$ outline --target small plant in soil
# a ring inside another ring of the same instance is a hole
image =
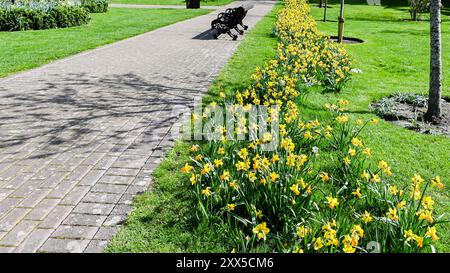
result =
[[[425,122],[424,115],[428,106],[428,100],[426,96],[412,93],[399,93],[386,97],[370,105],[370,110],[377,115],[385,119],[403,127],[423,133],[432,134],[441,134],[450,136],[450,103],[442,99],[443,111],[441,122],[438,124]]]

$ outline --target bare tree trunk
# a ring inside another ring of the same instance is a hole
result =
[[[320,0],[319,5],[320,8],[324,7],[323,6],[323,1],[325,0]]]
[[[340,11],[338,27],[338,38],[337,42],[340,43],[342,43],[343,39],[344,27],[344,8],[345,2],[346,1],[342,0],[340,2]]]
[[[424,118],[428,121],[438,122],[441,112],[441,104],[442,82],[442,69],[441,34],[441,0],[431,0],[430,3],[430,74],[429,91],[428,108]]]
[[[323,21],[326,22],[327,8],[327,0],[324,0],[324,17]]]

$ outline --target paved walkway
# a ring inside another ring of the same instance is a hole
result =
[[[211,82],[240,43],[224,37],[218,40],[211,40],[200,34],[205,31],[217,13],[213,13],[182,22],[49,64],[39,68],[0,79],[0,252],[101,252],[108,241],[119,228],[126,215],[131,209],[131,201],[135,195],[147,189],[152,183],[151,173],[164,154],[173,145],[173,137],[168,132],[186,105],[191,105],[194,97],[206,91]],[[274,2],[257,0],[244,21],[251,27],[271,9]]]
[[[110,6],[108,7],[125,8],[141,8],[160,9],[186,9],[186,5],[155,5],[135,4],[121,4],[117,3],[117,4],[112,3],[108,5]],[[201,5],[201,9],[209,9],[214,10],[219,9],[224,6],[209,6]]]

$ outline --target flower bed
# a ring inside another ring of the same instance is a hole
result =
[[[226,233],[230,251],[249,252],[391,252],[413,252],[430,251],[433,241],[438,240],[436,227],[441,220],[433,215],[434,201],[425,191],[431,186],[441,189],[443,184],[439,175],[427,182],[418,174],[413,177],[408,187],[400,187],[393,171],[386,161],[380,161],[373,167],[369,160],[373,152],[358,135],[367,126],[375,126],[377,121],[352,120],[345,114],[346,100],[324,105],[330,114],[322,120],[303,121],[299,115],[298,103],[310,85],[320,85],[329,90],[341,90],[350,77],[350,59],[344,48],[332,42],[317,30],[314,20],[309,16],[309,7],[304,0],[288,0],[279,14],[275,32],[279,38],[278,55],[262,69],[257,69],[252,77],[252,85],[228,99],[221,93],[222,100],[209,104],[202,115],[193,114],[193,122],[207,121],[215,109],[226,104],[231,105],[231,109],[252,109],[251,105],[276,105],[279,111],[269,111],[268,123],[276,120],[279,124],[279,134],[265,133],[258,138],[250,138],[253,123],[247,118],[233,117],[238,125],[233,131],[220,126],[216,131],[221,139],[196,143],[191,147],[192,159],[180,171],[189,174],[194,216],[199,224],[206,224]],[[237,134],[245,134],[249,140],[228,140],[230,136],[236,138]],[[273,151],[263,147],[276,139],[278,144]]]
[[[89,13],[95,13],[106,12],[108,8],[108,2],[105,0],[83,0],[79,2],[75,2],[58,0],[34,0],[30,1],[26,0],[16,1],[14,5],[9,1],[4,1],[0,2],[0,31],[38,30],[40,29],[61,28],[83,25],[88,23],[90,19]]]

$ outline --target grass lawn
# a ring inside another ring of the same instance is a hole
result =
[[[410,22],[407,7],[395,5],[384,7],[368,6],[364,0],[348,0],[346,7],[346,35],[363,39],[366,43],[355,45],[346,45],[347,50],[352,54],[355,68],[361,69],[362,73],[354,75],[352,80],[340,94],[324,93],[313,89],[307,96],[306,104],[301,105],[301,113],[305,119],[312,119],[327,115],[322,106],[325,102],[343,99],[349,100],[349,114],[358,118],[369,119],[375,117],[368,109],[370,103],[396,91],[423,93],[427,92],[429,64],[429,23],[425,21],[419,22]],[[186,216],[190,206],[181,176],[177,172],[187,159],[187,143],[178,143],[155,173],[155,188],[137,198],[134,211],[129,218],[125,226],[109,245],[107,250],[111,252],[126,252],[130,251],[159,252],[185,251],[192,252],[224,251],[224,238],[220,236],[221,231],[203,227],[193,228]],[[438,174],[443,177],[446,188],[442,191],[432,193],[436,199],[437,212],[441,213],[450,211],[450,187],[448,183],[450,176],[450,137],[423,135],[398,127],[388,122],[381,121],[378,126],[370,126],[365,129],[363,136],[366,143],[374,151],[373,162],[383,159],[391,165],[395,176],[407,182],[413,174],[418,173],[428,180]],[[210,96],[222,90],[231,93],[238,89],[243,90],[248,84],[248,80],[255,67],[275,55],[276,39],[270,36],[275,21],[274,12],[260,23],[247,37],[213,85]],[[338,1],[329,1],[331,6],[328,10],[329,22],[318,22],[320,30],[334,36],[337,28]],[[450,252],[450,225],[445,223],[439,230],[441,239],[436,246],[439,252]],[[450,74],[450,52],[443,50],[444,80],[443,95],[450,96],[450,77],[444,77]],[[450,43],[450,12],[445,8],[443,26],[443,49],[447,48]],[[317,20],[322,19],[322,10],[314,6],[312,13]]]
[[[189,144],[180,141],[154,173],[155,181],[153,189],[135,198],[135,209],[130,215],[124,228],[114,238],[107,247],[107,252],[220,252],[227,251],[216,234],[207,227],[201,227],[194,229],[186,215],[190,209],[191,204],[187,197],[185,186],[185,176],[180,174],[179,170],[189,158],[187,152]],[[276,40],[271,34],[276,18],[276,7],[273,11],[259,22],[255,28],[250,31],[226,66],[215,81],[211,90],[211,97],[220,90],[226,90],[230,95],[238,88],[243,88],[249,84],[249,79],[255,67],[263,65],[265,60],[272,58],[276,48]]]
[[[91,22],[87,25],[69,28],[33,31],[15,32],[0,32],[0,77],[20,71],[40,66],[51,61],[103,45],[110,43],[153,30],[157,28],[210,12],[206,10],[162,9],[125,9],[111,8],[107,13],[91,14]]]
[[[187,1],[183,0],[114,0],[110,1],[113,3],[128,4],[137,4],[156,5],[185,5]],[[228,4],[236,0],[201,0],[200,6],[219,6]]]

